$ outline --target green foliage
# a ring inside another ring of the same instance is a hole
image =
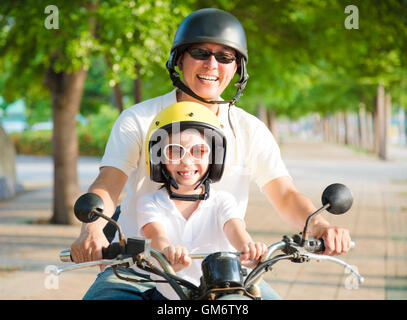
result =
[[[76,129],[78,134],[79,144],[79,151],[80,155],[89,156],[102,156],[113,124],[119,114],[117,110],[111,106],[103,104],[97,114],[88,115],[88,124],[78,124]],[[17,154],[45,155],[52,155],[52,130],[44,130],[32,131],[28,130],[20,133],[14,133],[10,134],[16,150]]]
[[[26,109],[26,120],[29,126],[31,126],[36,123],[41,122],[46,122],[52,120],[51,107],[51,102],[48,96],[43,98],[32,96],[33,95],[28,95],[25,100],[27,106]]]
[[[27,0],[24,4],[9,0],[3,0],[0,5],[0,53],[1,95],[5,96],[5,101],[12,101],[17,98],[29,96],[32,101],[46,97],[46,90],[43,85],[45,72],[50,68],[57,72],[74,72],[83,67],[88,70],[93,67],[92,74],[100,75],[87,85],[87,95],[81,111],[86,114],[96,111],[95,100],[100,94],[105,95],[108,89],[107,84],[112,88],[115,84],[141,77],[150,78],[154,76],[152,67],[160,66],[160,73],[164,72],[165,64],[176,28],[182,19],[189,13],[188,6],[191,1],[131,0],[107,0],[101,1],[79,0],[68,1],[58,0],[52,2],[59,10],[59,29],[47,29],[44,25],[45,17],[44,8],[48,5],[41,1]],[[141,68],[138,75],[135,70],[135,64]],[[96,86],[103,90],[97,92],[91,89]],[[104,80],[104,84],[97,83],[95,79]]]
[[[98,114],[93,114],[88,116],[88,123],[85,125],[79,125],[77,129],[79,140],[79,152],[81,155],[96,156],[102,156],[112,127],[116,119],[119,114],[118,110],[108,105],[102,105]]]
[[[247,34],[249,53],[248,71],[250,76],[247,86],[238,105],[255,114],[259,103],[274,110],[276,114],[297,117],[312,112],[324,114],[356,109],[361,101],[371,108],[378,82],[383,83],[392,95],[392,103],[407,108],[407,3],[403,0],[374,1],[360,0],[349,1],[337,0],[284,0],[253,1],[233,0],[184,0],[180,1],[144,0],[97,0],[52,1],[59,9],[59,30],[47,30],[44,26],[44,2],[31,0],[24,1],[24,5],[13,0],[3,0],[0,5],[0,93],[8,103],[22,97],[27,102],[30,124],[50,117],[50,95],[43,85],[44,75],[49,66],[58,71],[75,71],[82,65],[89,70],[80,111],[86,116],[98,113],[102,104],[112,104],[112,88],[118,82],[124,94],[125,106],[133,104],[132,92],[134,79],[142,79],[143,100],[172,90],[172,85],[164,67],[176,29],[183,18],[192,11],[205,7],[217,7],[231,12],[242,22]],[[359,10],[359,30],[347,30],[343,24],[348,14],[343,11],[347,5],[355,5]],[[223,95],[226,100],[234,95],[235,88],[232,83]]]
[[[12,140],[17,154],[40,155],[52,155],[52,130],[40,130],[38,131],[24,131],[20,133],[15,133],[9,134]]]
[[[245,93],[239,104],[252,111],[260,103],[272,109],[277,113],[296,117],[311,112],[330,113],[357,108],[359,103],[367,101],[367,106],[371,107],[375,92],[378,83],[384,83],[387,90],[395,93],[394,102],[407,107],[405,102],[407,93],[405,86],[407,63],[407,2],[398,0],[382,1],[341,1],[337,0],[321,1],[317,0],[297,1],[292,0],[280,1],[268,1],[252,0],[249,5],[243,1],[234,1],[232,12],[246,27],[249,49],[249,61],[248,70],[250,77]],[[344,12],[345,7],[352,4],[359,8],[359,29],[345,29],[344,22],[347,16]],[[217,1],[221,6],[223,1]]]
[[[112,88],[108,84],[106,75],[107,69],[106,63],[104,57],[100,56],[96,56],[91,59],[91,65],[87,77],[85,84],[84,93],[82,98],[80,112],[86,116],[94,113],[98,113],[102,105],[108,103],[110,98],[112,94]]]

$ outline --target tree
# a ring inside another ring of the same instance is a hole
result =
[[[67,1],[57,0],[50,8],[38,1],[26,1],[19,5],[14,1],[2,1],[0,8],[0,70],[8,75],[6,84],[2,89],[10,95],[17,97],[44,85],[48,89],[51,100],[53,121],[54,193],[54,208],[51,223],[71,224],[75,222],[72,209],[79,192],[76,163],[78,154],[78,145],[75,127],[86,77],[93,57],[108,57],[111,63],[107,81],[111,87],[120,82],[121,73],[134,79],[137,75],[134,69],[135,64],[140,65],[142,75],[148,73],[147,65],[162,63],[167,57],[172,37],[179,22],[186,15],[187,1],[178,4],[156,0],[131,1],[99,1],[83,0]]]

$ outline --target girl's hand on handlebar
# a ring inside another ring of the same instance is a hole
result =
[[[250,242],[246,244],[245,244],[241,250],[242,254],[240,256],[240,260],[244,266],[252,268],[256,266],[257,265],[259,260],[263,255],[267,253],[267,245],[263,243],[259,242]]]
[[[192,260],[191,259],[189,255],[189,253],[186,247],[170,245],[170,246],[165,247],[162,251],[163,254],[169,262],[174,270],[176,272],[186,268],[191,265]]]

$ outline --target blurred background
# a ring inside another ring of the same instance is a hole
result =
[[[177,27],[185,17],[196,9],[214,7],[229,11],[239,19],[246,30],[249,56],[248,69],[249,81],[237,105],[260,118],[267,124],[283,148],[290,141],[312,141],[344,146],[357,154],[384,161],[390,160],[390,149],[406,152],[407,146],[407,0],[306,0],[302,1],[286,0],[249,1],[237,0],[103,0],[41,1],[35,0],[17,1],[1,0],[0,8],[0,199],[7,200],[22,192],[29,181],[19,181],[16,162],[35,165],[34,156],[46,157],[52,166],[50,215],[42,222],[60,225],[77,225],[72,212],[73,204],[83,188],[78,175],[78,159],[101,158],[112,125],[120,112],[136,103],[173,90],[165,65]],[[233,96],[235,90],[232,83],[223,95],[225,99]]]

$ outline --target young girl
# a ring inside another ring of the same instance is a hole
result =
[[[222,177],[226,148],[226,141],[218,125],[216,116],[204,106],[190,102],[181,102],[168,107],[158,114],[150,127],[146,155],[151,178],[157,182],[163,182],[164,186],[155,193],[142,196],[137,203],[137,223],[140,235],[152,239],[152,247],[162,252],[178,275],[198,286],[201,273],[201,260],[191,260],[188,253],[209,253],[221,251],[242,251],[240,258],[243,265],[248,265],[266,253],[267,248],[264,243],[254,242],[245,229],[244,216],[238,213],[234,198],[228,192],[209,190],[210,183],[218,181]],[[175,299],[179,298],[168,284],[157,283],[157,290],[168,299]]]

